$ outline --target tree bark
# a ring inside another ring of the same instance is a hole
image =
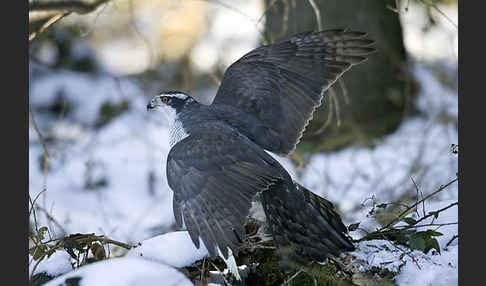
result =
[[[352,68],[342,76],[347,93],[340,87],[340,83],[336,82],[333,89],[336,95],[332,98],[339,100],[338,110],[336,110],[329,93],[326,94],[323,104],[314,114],[314,118],[306,130],[297,150],[304,151],[328,151],[338,149],[358,140],[367,145],[372,145],[373,139],[394,131],[409,112],[415,88],[412,78],[404,68],[406,60],[406,54],[403,42],[402,30],[398,14],[386,6],[395,7],[395,1],[388,0],[266,0],[266,16],[265,33],[270,42],[301,32],[312,30],[319,30],[319,18],[321,19],[322,29],[342,28],[367,32],[369,38],[375,40],[377,52],[369,57],[368,61]],[[327,124],[329,112],[333,112],[334,118],[331,124]],[[339,110],[340,125],[338,128],[336,116]]]

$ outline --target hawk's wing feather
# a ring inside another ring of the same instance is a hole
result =
[[[259,144],[259,138],[270,135],[278,137],[280,144],[276,146],[261,146],[269,151],[287,154],[291,153],[300,139],[314,111],[321,103],[323,92],[329,88],[344,72],[354,65],[363,62],[370,53],[374,52],[375,48],[369,47],[374,41],[362,38],[367,34],[360,32],[336,29],[317,32],[308,32],[295,35],[286,40],[269,45],[260,47],[250,52],[231,65],[226,71],[213,103],[230,105],[255,116],[268,128],[265,134],[245,134]]]
[[[216,124],[209,128],[201,128],[175,145],[169,152],[167,163],[167,176],[169,185],[174,192],[174,212],[177,224],[181,225],[184,221],[191,238],[195,245],[199,248],[199,237],[203,241],[211,256],[215,257],[219,248],[224,257],[228,258],[228,246],[236,255],[241,241],[244,237],[244,225],[256,194],[266,189],[277,180],[282,178],[281,172],[276,161],[253,142],[230,127]]]

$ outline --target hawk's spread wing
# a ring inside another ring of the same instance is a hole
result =
[[[230,105],[256,116],[268,129],[271,134],[278,137],[280,144],[271,152],[288,154],[293,151],[314,111],[321,103],[323,92],[329,88],[339,77],[353,65],[360,63],[366,60],[365,56],[375,51],[370,45],[375,43],[371,40],[363,39],[366,33],[337,29],[318,32],[308,32],[295,35],[288,39],[280,42],[258,48],[250,52],[231,65],[225,72],[223,79],[213,103]],[[253,134],[249,137],[257,138],[261,134]]]
[[[167,163],[167,176],[169,185],[174,192],[174,213],[177,223],[180,227],[184,221],[193,242],[198,249],[200,236],[212,257],[217,256],[217,247],[227,259],[229,246],[234,254],[238,254],[238,247],[245,234],[244,226],[252,201],[257,193],[267,189],[270,185],[281,177],[276,161],[247,138],[229,127],[221,125],[212,125],[211,128],[201,128],[175,145],[169,153]]]

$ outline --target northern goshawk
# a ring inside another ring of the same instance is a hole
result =
[[[347,235],[347,230],[330,202],[314,194],[294,181],[285,169],[265,150],[281,155],[288,155],[294,150],[315,110],[321,103],[324,93],[342,74],[353,66],[364,61],[369,54],[376,50],[370,46],[375,42],[365,38],[366,33],[335,29],[297,34],[287,39],[254,49],[232,64],[225,73],[212,105],[201,104],[185,93],[176,91],[165,92],[152,98],[147,107],[150,110],[162,110],[169,120],[171,148],[167,160],[167,177],[169,186],[174,192],[173,207],[176,223],[180,226],[185,225],[194,244],[199,248],[201,239],[212,258],[219,254],[227,261],[238,253],[240,246],[245,239],[245,228],[252,202],[260,200],[274,240],[283,258],[305,265],[310,261],[324,262],[329,254],[336,255],[343,251],[352,251],[354,247]]]

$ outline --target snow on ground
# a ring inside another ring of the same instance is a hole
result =
[[[454,246],[449,248],[447,251],[443,251],[441,255],[424,255],[421,252],[415,251],[411,254],[418,258],[417,263],[422,267],[419,268],[406,257],[407,264],[401,270],[400,274],[395,279],[398,285],[414,285],[418,286],[441,285],[458,285],[458,247]]]
[[[57,251],[47,259],[42,260],[39,264],[35,270],[34,274],[41,273],[45,273],[53,277],[66,273],[74,269],[71,264],[71,256],[67,252],[63,251]],[[34,270],[35,263],[29,263],[29,273],[32,273]],[[33,259],[29,254],[29,262]]]
[[[157,285],[176,286],[183,286],[194,285],[184,275],[175,269],[166,265],[132,257],[133,258],[115,258],[89,264],[54,279],[43,285],[47,286],[70,285],[90,286],[95,285],[139,286],[153,286]],[[78,281],[78,284],[74,284],[74,281]]]
[[[148,238],[155,233],[148,229],[160,227],[168,228],[173,222],[171,203],[172,199],[165,182],[164,156],[167,156],[168,147],[166,130],[149,121],[144,121],[141,116],[128,112],[100,130],[75,143],[63,143],[60,151],[52,147],[50,163],[53,167],[46,175],[46,190],[38,200],[66,229],[70,233],[80,232],[84,233],[91,232],[102,233],[112,238],[127,241],[137,241]],[[44,177],[39,169],[38,161],[41,155],[41,147],[33,143],[29,152],[30,166],[30,191],[33,198],[42,190]],[[86,189],[88,166],[89,166],[93,183],[106,182],[96,189]],[[149,176],[152,170],[155,179],[152,192]],[[145,112],[144,108],[140,108],[141,112]]]
[[[376,267],[399,273],[395,278],[395,282],[399,285],[430,286],[429,285],[458,285],[458,249],[457,245],[449,247],[447,251],[442,251],[441,254],[424,254],[423,252],[415,250],[407,255],[403,255],[404,251],[399,249],[394,245],[388,241],[382,240],[373,240],[362,242],[356,246],[360,249],[352,254],[359,260],[366,261],[366,267],[362,267],[363,271]]]
[[[40,107],[53,102],[62,94],[65,98],[66,102],[73,106],[70,118],[74,121],[83,124],[94,124],[97,119],[100,109],[104,103],[119,104],[125,99],[132,99],[134,94],[140,93],[140,90],[135,86],[133,82],[124,80],[119,82],[112,77],[89,74],[62,70],[63,71],[53,72],[48,76],[36,78],[35,83],[31,87],[30,94],[30,102],[33,106]],[[56,77],[55,81],[51,80]],[[122,86],[119,89],[118,85]]]
[[[409,250],[402,246],[395,245],[388,241],[380,240],[363,241],[356,245],[357,250],[352,253],[355,261],[354,264],[361,265],[356,261],[360,260],[365,262],[361,268],[367,270],[376,267],[398,273],[395,279],[398,285],[415,285],[419,286],[438,285],[458,285],[458,244],[457,239],[452,240],[454,236],[458,234],[458,224],[454,224],[439,227],[433,226],[420,228],[420,231],[431,229],[443,234],[435,237],[439,244],[441,251],[439,255],[436,250],[431,250],[426,254],[417,250],[409,252]],[[457,222],[458,218],[457,213],[457,206],[448,209],[440,213],[437,219],[430,217],[419,224],[444,224]],[[426,201],[424,206],[426,211],[438,210],[446,207],[458,201],[457,200]],[[407,225],[401,222],[396,226]],[[419,214],[424,210],[419,207]],[[406,251],[410,255],[403,255]]]
[[[170,265],[176,267],[183,267],[188,266],[196,261],[208,256],[208,251],[202,242],[199,247],[201,248],[197,249],[190,238],[188,231],[176,231],[157,236],[142,242],[141,245],[131,250],[127,253],[127,257],[134,256]]]

